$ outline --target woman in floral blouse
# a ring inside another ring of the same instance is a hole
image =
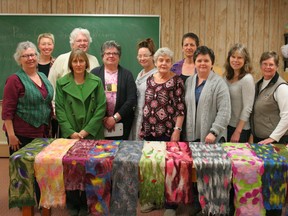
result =
[[[140,133],[140,137],[147,141],[179,141],[183,123],[185,110],[184,93],[185,91],[183,81],[181,78],[171,71],[173,56],[173,52],[168,48],[159,48],[154,55],[154,60],[157,70],[157,72],[147,78],[147,87],[145,93],[145,100],[143,110],[143,118],[142,127]],[[155,209],[156,205],[153,203],[147,203],[141,206],[141,213],[146,213]],[[166,210],[164,215],[175,215],[177,206],[165,203]]]
[[[183,122],[185,109],[184,96],[184,87],[183,80],[170,71],[171,67],[172,67],[173,53],[170,49],[165,47],[157,50],[153,57],[158,71],[147,79],[147,88],[145,94],[145,101],[143,109],[143,121],[140,134],[143,139],[149,141],[179,141]]]

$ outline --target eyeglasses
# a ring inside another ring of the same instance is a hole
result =
[[[36,55],[36,53],[31,53],[33,54],[21,55],[22,59],[23,58],[29,59],[29,57],[34,58]]]
[[[145,54],[143,55],[139,55],[138,54],[137,59],[146,59],[150,57],[151,57],[151,55]]]
[[[116,52],[105,52],[104,55],[107,56],[112,56],[110,55],[114,56],[118,56],[120,54]]]

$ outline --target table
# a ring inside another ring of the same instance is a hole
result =
[[[200,195],[210,188],[208,186],[216,175],[208,172],[210,165],[221,167],[225,166],[226,168],[221,175],[225,177],[217,179],[224,180],[221,184],[223,191],[229,191],[228,185],[230,185],[233,169],[238,169],[235,174],[234,170],[232,182],[237,185],[237,180],[245,179],[245,175],[241,175],[248,169],[239,169],[244,167],[244,161],[249,163],[254,162],[258,164],[249,175],[255,171],[258,176],[253,184],[255,190],[262,185],[261,181],[265,182],[265,179],[261,179],[265,174],[265,167],[283,172],[283,178],[281,186],[287,188],[287,165],[285,156],[288,152],[284,145],[264,147],[260,146],[245,144],[231,144],[231,143],[207,145],[200,143],[194,143],[152,142],[120,141],[93,141],[97,148],[93,148],[87,147],[86,152],[90,159],[86,167],[89,171],[89,163],[99,164],[105,161],[104,165],[111,165],[109,172],[113,173],[112,180],[113,178],[112,192],[108,197],[111,202],[111,206],[108,206],[112,212],[116,209],[118,214],[125,209],[135,216],[138,196],[138,187],[140,184],[140,190],[145,191],[146,184],[142,183],[145,172],[141,174],[141,170],[147,164],[147,159],[161,156],[164,161],[164,166],[160,169],[175,171],[175,167],[170,167],[171,163],[178,166],[182,166],[183,170],[190,174],[189,178],[181,178],[187,182],[186,187],[189,187],[190,182],[197,182],[204,187],[198,188]],[[31,184],[31,178],[34,179],[34,168],[39,156],[40,155],[55,144],[54,142],[64,141],[67,147],[67,151],[60,158],[73,149],[80,149],[75,147],[81,144],[75,140],[57,139],[36,139],[14,155],[10,156],[10,170],[16,170],[24,167],[21,161],[25,161],[27,169],[31,171],[26,173],[26,177],[30,175],[30,182],[27,187]],[[12,196],[9,200],[10,207],[22,206],[23,215],[33,215],[33,208],[34,204],[21,204],[21,196]],[[200,196],[200,202],[204,210],[209,205],[207,201],[217,202],[208,197]],[[169,188],[166,183],[165,196],[167,200],[172,202],[176,198],[169,194]],[[242,203],[240,195],[237,204],[241,211],[245,210],[246,205]],[[189,202],[189,196],[187,195],[174,202]],[[164,181],[168,181],[172,182],[176,180],[166,173]],[[258,195],[262,200],[262,204],[257,205],[263,208],[271,204],[265,203],[265,199]],[[127,196],[127,200],[121,203],[119,197],[121,193]],[[51,211],[47,208],[43,208],[42,215],[50,215]],[[282,188],[280,196],[286,198],[286,192]],[[13,193],[13,179],[11,179],[10,189]],[[280,208],[284,204],[283,200],[276,207]],[[55,161],[56,156],[50,156],[51,161]],[[29,189],[23,188],[24,192],[29,194]],[[128,199],[130,206],[124,206]],[[222,201],[227,200],[227,196],[222,197]],[[127,168],[127,170],[122,171],[120,167]],[[272,156],[272,158],[265,155],[265,152]],[[239,153],[243,153],[242,158],[239,158]],[[105,159],[110,158],[111,164]],[[140,201],[146,200],[140,196]],[[188,158],[190,150],[191,160]],[[163,177],[156,180],[163,181]],[[157,149],[157,146],[162,146],[162,148]],[[268,152],[273,149],[274,153]],[[124,187],[126,190],[119,190]],[[250,191],[243,191],[247,194]],[[177,173],[177,178],[181,175]],[[265,156],[261,158],[261,154]],[[161,204],[162,201],[157,200]],[[193,163],[194,168],[191,168]],[[123,212],[123,215],[128,214]]]

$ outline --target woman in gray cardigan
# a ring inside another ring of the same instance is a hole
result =
[[[224,141],[226,138],[226,129],[230,119],[231,111],[230,97],[228,87],[222,78],[213,72],[212,68],[215,58],[214,52],[206,46],[199,46],[193,56],[197,72],[194,76],[188,78],[185,84],[186,88],[185,93],[185,101],[187,110],[186,119],[186,134],[185,141],[198,141],[208,143],[215,143]]]

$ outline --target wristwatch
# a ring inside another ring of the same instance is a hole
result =
[[[117,124],[118,121],[118,118],[116,114],[114,114],[113,117],[113,118]]]
[[[182,131],[182,128],[176,126],[175,125],[174,130],[177,130]]]

